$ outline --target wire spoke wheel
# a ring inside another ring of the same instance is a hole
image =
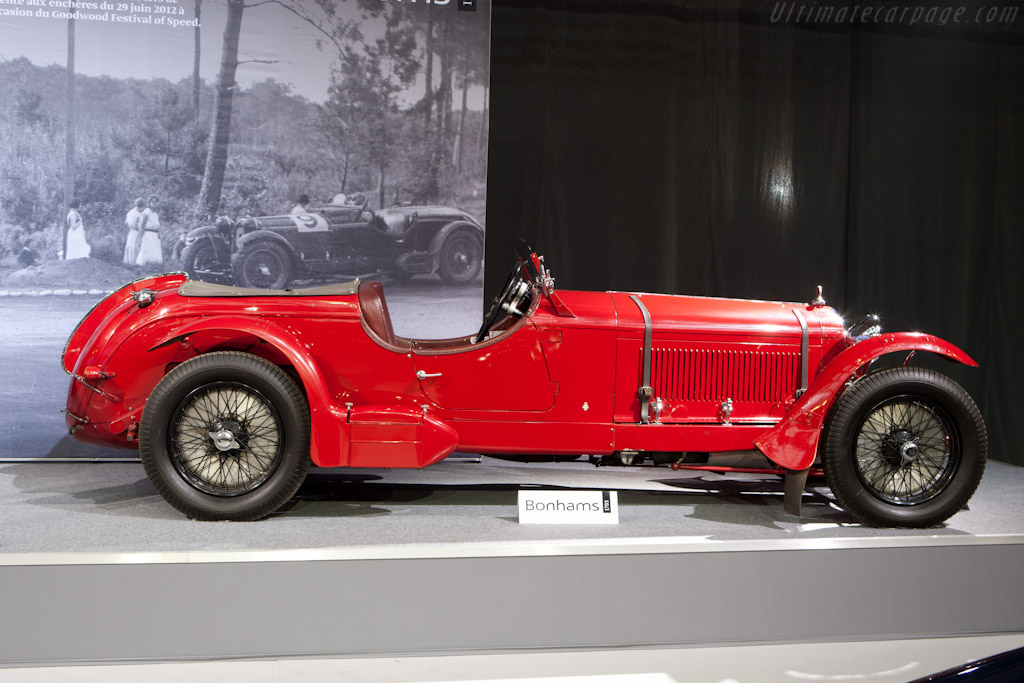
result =
[[[267,240],[247,245],[236,255],[233,265],[234,276],[238,284],[244,287],[264,289],[282,289],[291,281],[293,268],[291,257],[281,245]]]
[[[439,255],[438,272],[442,280],[449,284],[465,284],[475,279],[481,270],[482,250],[479,240],[471,233],[464,231],[458,231],[446,238]]]
[[[296,493],[310,466],[310,418],[308,404],[300,386],[283,369],[263,359],[247,353],[230,351],[202,354],[175,367],[158,384],[147,401],[139,429],[140,458],[153,487],[168,503],[195,520],[257,520],[276,511]]]
[[[263,484],[275,471],[285,447],[280,418],[266,398],[253,388],[234,382],[219,382],[196,389],[184,399],[173,416],[168,445],[177,471],[197,489],[214,495],[231,496],[243,494]]]
[[[283,265],[277,254],[268,250],[261,250],[253,252],[245,261],[244,268],[246,279],[256,288],[270,288],[279,280],[279,276],[283,269]]]
[[[861,480],[874,495],[887,502],[898,505],[912,505],[932,499],[944,489],[957,469],[961,458],[959,440],[952,421],[943,415],[940,407],[916,398],[903,396],[884,401],[869,411],[856,438],[856,467]]]
[[[198,241],[186,247],[182,252],[181,261],[182,268],[188,273],[191,279],[213,282],[223,282],[230,273],[230,265],[219,259],[217,249],[209,238],[200,238]]]
[[[899,367],[872,372],[844,391],[831,409],[822,442],[822,460],[827,481],[840,506],[868,525],[922,528],[938,525],[962,509],[978,487],[987,459],[987,433],[979,410],[967,392],[950,378],[925,368]]]

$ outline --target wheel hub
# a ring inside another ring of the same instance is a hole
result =
[[[902,467],[912,464],[917,458],[920,452],[916,443],[910,442],[905,442],[900,446],[901,462]]]
[[[905,467],[915,462],[920,454],[920,449],[917,443],[917,436],[906,430],[900,430],[889,433],[884,439],[883,448],[885,459],[894,466]]]
[[[241,425],[233,420],[223,420],[216,423],[209,435],[214,445],[219,451],[224,452],[241,449],[242,445],[238,440],[237,436],[242,430]]]

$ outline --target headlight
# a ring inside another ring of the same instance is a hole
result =
[[[880,317],[874,314],[868,314],[848,327],[846,332],[856,341],[862,341],[880,334],[882,330]]]

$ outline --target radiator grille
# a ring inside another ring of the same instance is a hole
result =
[[[651,380],[654,394],[668,401],[718,402],[729,398],[738,401],[774,404],[792,396],[797,387],[799,379],[799,352],[718,350],[666,348],[652,348]]]

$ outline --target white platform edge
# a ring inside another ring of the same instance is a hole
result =
[[[329,548],[237,551],[202,551],[39,553],[0,553],[0,566],[129,565],[248,563],[391,560],[559,556],[673,554],[696,553],[817,551],[825,550],[1009,545],[1024,544],[1024,534],[994,534],[990,535],[940,535],[849,538],[731,540],[717,540],[706,537],[658,537],[625,539],[450,543],[438,544],[408,544],[388,546],[364,546]]]

